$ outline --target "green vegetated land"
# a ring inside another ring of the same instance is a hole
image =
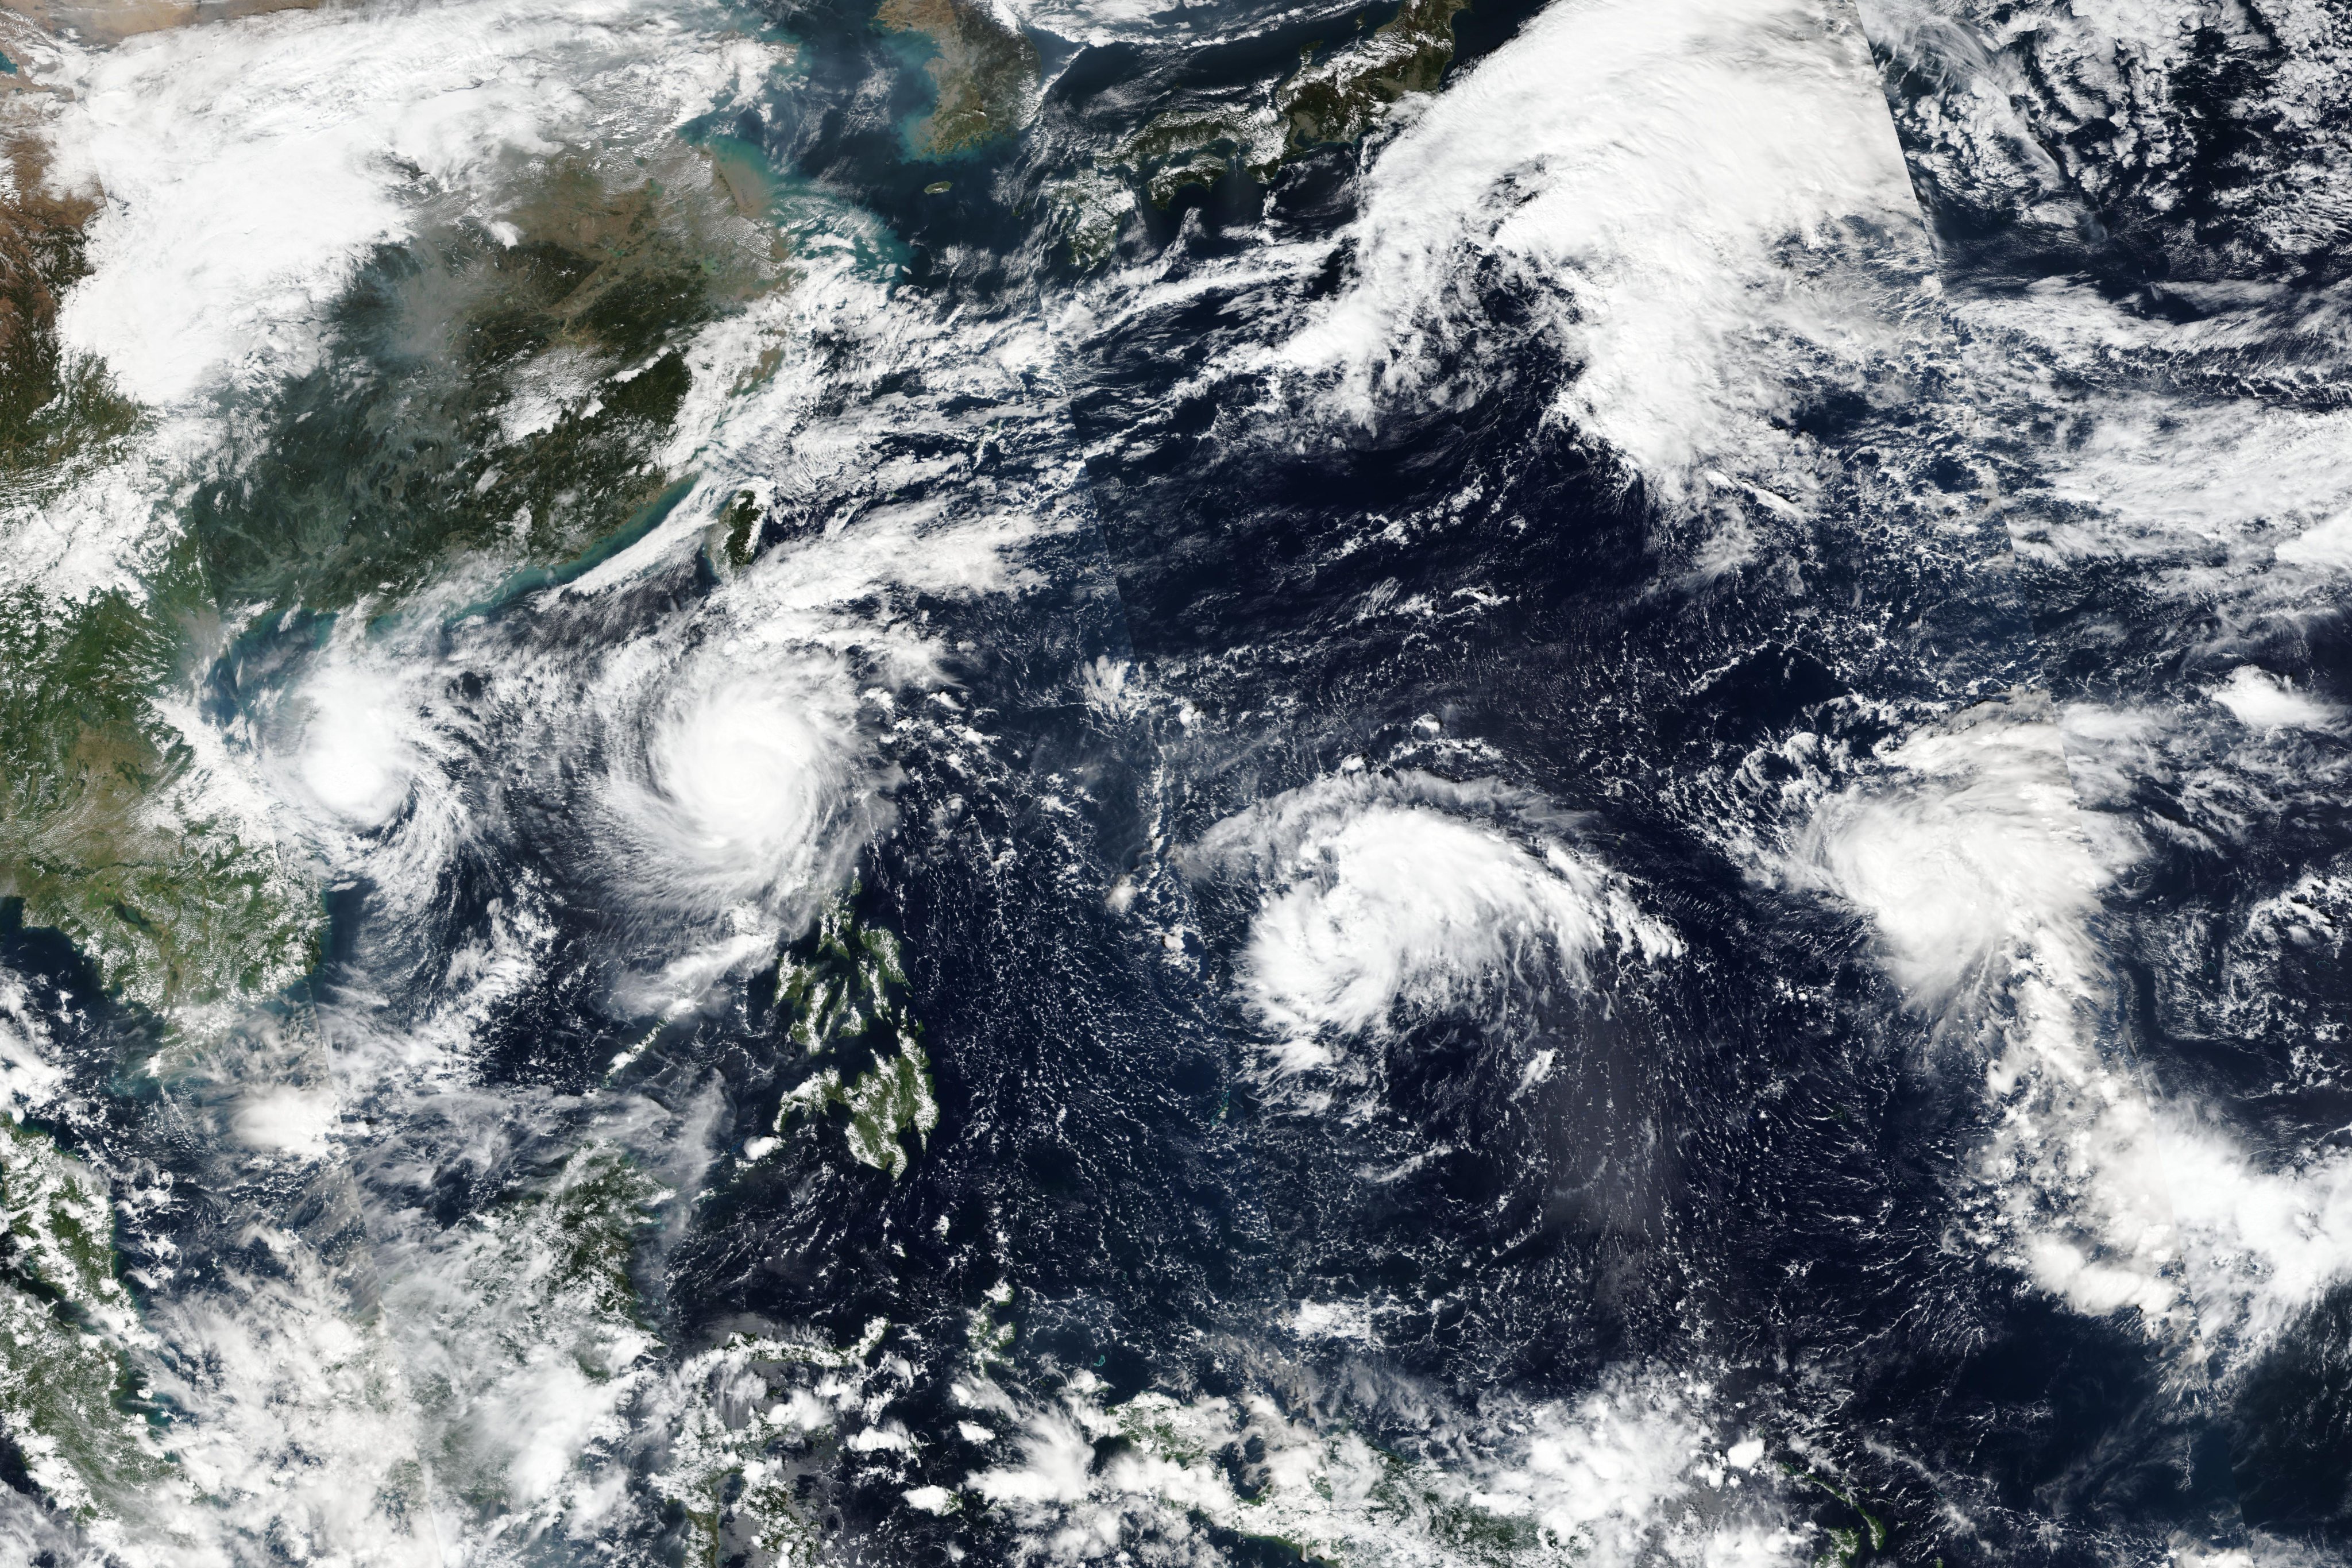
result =
[[[773,195],[731,147],[681,153],[625,182],[582,160],[559,164],[504,216],[508,236],[466,225],[381,254],[340,305],[331,363],[286,387],[221,477],[197,489],[187,513],[209,579],[226,601],[331,608],[414,590],[467,550],[542,563],[562,561],[623,530],[681,480],[659,461],[694,380],[685,352],[693,330],[785,280],[785,244],[767,217]]]
[[[974,0],[883,0],[876,17],[885,30],[925,36],[938,52],[925,66],[935,89],[935,107],[909,129],[908,139],[919,156],[941,159],[967,153],[1018,130],[1027,115],[1039,83],[1040,59],[1032,41]]]
[[[138,1392],[121,1346],[136,1323],[129,1292],[117,1276],[110,1207],[105,1182],[58,1149],[47,1135],[0,1115],[0,1431],[20,1456],[27,1475],[60,1509],[85,1521],[114,1512],[166,1475],[170,1468],[144,1418],[127,1407]]]
[[[1085,174],[1048,187],[1047,197],[1060,211],[1072,258],[1084,267],[1100,261],[1115,245],[1136,191],[1163,209],[1188,185],[1207,187],[1237,170],[1261,181],[1270,180],[1286,161],[1314,145],[1353,142],[1371,130],[1387,106],[1410,94],[1435,91],[1454,55],[1454,20],[1470,0],[1406,0],[1392,18],[1369,34],[1317,57],[1310,47],[1296,72],[1277,86],[1269,103],[1226,103],[1173,109],[1156,116]]]
[[[922,1141],[940,1121],[929,1059],[906,1001],[908,984],[897,939],[887,930],[858,921],[845,898],[824,910],[814,931],[787,953],[780,966],[776,1005],[787,1037],[805,1059],[841,1056],[846,1063],[822,1067],[784,1096],[778,1115],[776,1131],[782,1137],[800,1117],[820,1120],[830,1108],[844,1110],[847,1150],[859,1162],[898,1176],[907,1169],[910,1159],[903,1136],[910,1130]]]
[[[158,705],[159,697],[192,694],[194,664],[218,617],[191,552],[180,548],[154,564],[145,590],[112,589],[65,605],[27,585],[0,590],[0,900],[18,900],[23,921],[63,931],[125,998],[160,1013],[281,988],[310,967],[318,927],[315,903],[267,847],[248,843],[234,821],[205,805],[186,742]],[[114,393],[102,367],[68,356],[56,332],[58,299],[87,272],[82,226],[97,208],[95,197],[51,191],[38,145],[26,138],[5,146],[14,181],[0,206],[0,512],[30,515],[123,454],[141,426],[141,412]]]
[[[24,922],[64,932],[121,999],[177,1022],[209,1005],[276,994],[312,967],[323,922],[315,889],[207,788],[186,731],[206,670],[235,628],[284,609],[337,612],[413,590],[469,552],[526,563],[563,561],[658,516],[683,487],[657,460],[694,380],[683,350],[692,330],[787,280],[786,247],[770,218],[775,193],[740,155],[682,147],[654,169],[560,163],[513,206],[504,238],[470,224],[382,251],[336,308],[326,366],[279,389],[181,502],[137,563],[139,579],[70,603],[30,584],[0,590],[0,899],[18,900]],[[103,366],[70,357],[56,333],[58,299],[87,271],[82,228],[98,202],[50,190],[37,142],[5,143],[15,179],[0,207],[0,510],[26,516],[133,452],[145,416],[113,392]]]

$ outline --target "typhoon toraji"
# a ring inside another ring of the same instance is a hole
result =
[[[2305,1567],[2352,1547],[2352,15],[2324,0],[0,0],[0,1561],[63,1568],[814,1568],[818,1563],[1423,1568]]]

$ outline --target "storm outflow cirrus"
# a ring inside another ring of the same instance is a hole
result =
[[[1434,0],[1299,8],[1246,0],[328,0],[271,7],[0,3],[0,1559],[56,1565],[1067,1563],[1201,1565],[2326,1564],[2352,1554],[2352,24],[2322,0]]]

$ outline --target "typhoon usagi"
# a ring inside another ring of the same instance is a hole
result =
[[[2352,1016],[2352,37],[2320,0],[1430,0],[1297,6],[1263,0],[0,0],[0,1558],[59,1565],[772,1564],[2311,1564],[2352,1551],[2352,1163],[2342,1124]]]

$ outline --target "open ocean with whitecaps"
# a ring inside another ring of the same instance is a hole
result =
[[[0,1562],[51,1568],[1796,1567],[2311,1568],[2352,1561],[2352,17],[2343,0],[0,0]]]

